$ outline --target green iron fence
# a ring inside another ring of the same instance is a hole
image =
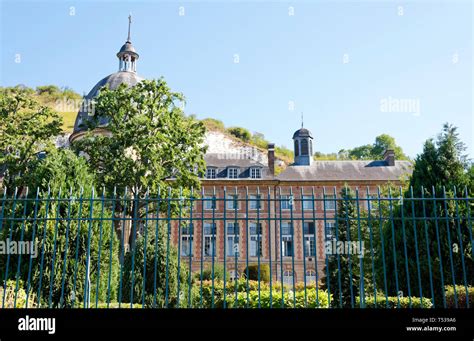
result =
[[[473,308],[474,278],[472,213],[474,202],[467,189],[408,189],[283,187],[255,188],[207,188],[199,192],[169,189],[155,193],[130,189],[97,192],[92,188],[66,191],[48,189],[32,192],[25,188],[3,191],[0,211],[0,307],[50,307],[112,308],[116,307],[243,308],[426,308],[438,307]]]

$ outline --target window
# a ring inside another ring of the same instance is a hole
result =
[[[261,206],[261,196],[259,195],[250,195],[250,199],[249,201],[250,205],[250,209],[254,210],[263,208]]]
[[[291,223],[287,222],[282,222],[281,226],[282,242],[282,255],[285,257],[289,257],[293,256],[293,243],[292,228]]]
[[[261,178],[261,169],[256,167],[252,167],[251,169],[250,167],[250,175],[252,179],[256,179]]]
[[[256,224],[258,223],[251,222],[250,224],[249,222],[250,238],[250,255],[251,257],[255,257],[262,256],[262,224],[260,223]]]
[[[315,224],[312,222],[305,223],[303,228],[304,232],[304,249],[305,257],[311,257],[316,255],[315,240],[315,235],[314,237],[315,229]]]
[[[206,178],[211,179],[215,179],[217,174],[217,169],[215,168],[207,168],[206,171]]]
[[[299,156],[299,144],[298,140],[295,140],[294,143],[294,147],[295,157]]]
[[[181,256],[191,256],[192,254],[193,233],[193,226],[191,223],[189,226],[185,226],[182,228],[181,241]]]
[[[213,196],[204,196],[204,202],[203,200],[204,205],[204,209],[206,210],[210,210],[218,208],[217,207],[216,202],[216,198]]]
[[[334,221],[326,221],[325,226],[325,232],[326,240],[329,240],[335,238],[336,236],[335,226],[336,226]]]
[[[306,284],[315,283],[316,283],[316,272],[313,270],[307,270],[306,273]]]
[[[336,209],[336,205],[335,196],[333,195],[325,195],[324,198],[324,209],[327,210],[334,210]]]
[[[238,195],[228,195],[226,201],[226,208],[229,210],[233,210],[238,209]]]
[[[309,155],[311,156],[313,155],[312,140],[310,140],[309,143]]]
[[[227,234],[226,255],[229,256],[238,256],[239,252],[239,227],[238,223],[234,222],[227,222]]]
[[[204,256],[208,257],[213,256],[215,256],[216,242],[216,225],[211,223],[204,223]]]
[[[281,209],[290,209],[291,204],[290,203],[290,196],[288,195],[281,195],[280,197],[280,201]]]
[[[303,202],[303,209],[306,210],[312,210],[313,208],[314,202],[313,204],[312,196],[305,195],[304,194],[302,198]]]
[[[301,139],[301,155],[307,155],[309,154],[308,147],[308,141],[307,139],[303,139],[302,141]]]
[[[286,285],[293,285],[293,272],[290,270],[285,270],[283,274],[283,284]]]
[[[237,179],[238,177],[238,168],[234,167],[230,167],[232,168],[228,168],[227,173],[228,171],[228,178],[233,179]]]

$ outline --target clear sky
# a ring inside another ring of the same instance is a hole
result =
[[[425,140],[436,135],[446,120],[458,126],[462,140],[468,145],[470,157],[474,157],[473,80],[473,6],[471,0],[429,1],[228,1],[193,1],[189,2],[161,1],[23,1],[1,0],[1,55],[0,86],[23,84],[33,87],[48,84],[70,87],[80,93],[87,93],[101,78],[118,70],[118,61],[115,55],[126,39],[129,12],[133,14],[132,41],[140,55],[137,68],[139,74],[149,79],[163,76],[174,90],[184,93],[187,99],[186,112],[200,118],[209,117],[220,119],[228,126],[241,126],[263,133],[271,142],[292,147],[291,134],[301,126],[300,117],[304,111],[304,125],[311,130],[315,138],[315,150],[328,153],[372,142],[379,133],[391,134],[411,157],[419,153]]]

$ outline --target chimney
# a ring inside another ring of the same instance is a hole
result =
[[[274,152],[275,144],[273,143],[269,143],[268,146],[268,164],[270,175],[273,176],[275,175],[275,150]]]
[[[387,149],[384,153],[383,157],[385,162],[386,162],[387,166],[394,166],[395,164],[395,154],[393,149]]]

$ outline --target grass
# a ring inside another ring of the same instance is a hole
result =
[[[74,127],[75,120],[77,115],[77,112],[60,112],[59,114],[63,119],[63,123],[62,128],[63,132],[72,132]]]

